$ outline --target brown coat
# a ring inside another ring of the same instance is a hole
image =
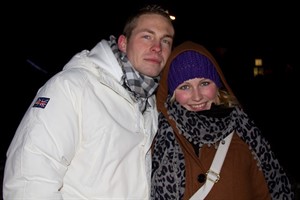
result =
[[[247,200],[260,199],[267,200],[271,199],[267,184],[263,174],[259,169],[256,161],[252,155],[248,145],[238,136],[234,134],[226,157],[220,173],[220,179],[213,187],[205,199],[208,200],[232,200],[236,199],[241,200]],[[183,136],[179,134],[174,121],[169,118],[164,103],[167,98],[167,79],[170,63],[173,59],[175,57],[184,50],[191,49],[197,49],[203,54],[208,56],[215,65],[223,84],[230,93],[233,94],[218,64],[211,54],[202,46],[189,41],[179,46],[183,48],[176,48],[170,57],[161,75],[161,83],[158,90],[157,97],[157,104],[158,110],[164,114],[176,133],[176,138],[179,142],[183,150],[186,164],[186,182],[184,199],[187,200],[203,185],[198,180],[198,175],[206,173],[210,167],[216,151],[215,147],[202,146],[199,157],[195,154],[192,146]]]
[[[241,200],[248,200],[261,199],[270,200],[271,198],[264,176],[261,170],[257,167],[257,163],[250,151],[248,145],[238,136],[234,134],[224,162],[220,172],[220,180],[216,183],[214,185],[210,192],[205,199],[208,200],[232,200],[236,199]],[[205,174],[209,169],[214,157],[216,151],[215,147],[210,147],[206,146],[202,147],[199,158],[197,157],[191,144],[181,135],[177,134],[176,138],[179,142],[184,151],[186,166],[186,183],[184,199],[187,200],[204,184],[199,182],[197,178],[199,174]]]

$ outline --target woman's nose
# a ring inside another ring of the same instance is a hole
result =
[[[201,100],[202,96],[201,92],[197,89],[194,89],[192,93],[192,98],[194,101],[198,101]]]

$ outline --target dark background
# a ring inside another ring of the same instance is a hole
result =
[[[299,25],[300,13],[296,4],[288,1],[276,3],[272,2],[263,2],[257,3],[253,1],[236,3],[210,1],[210,3],[199,1],[129,1],[123,2],[102,2],[68,3],[40,2],[12,3],[2,6],[1,27],[2,50],[1,85],[2,125],[0,126],[1,140],[0,156],[2,175],[5,158],[5,153],[17,127],[21,119],[39,87],[54,74],[60,70],[74,54],[84,49],[92,49],[102,38],[107,39],[111,34],[118,36],[128,15],[135,9],[145,3],[160,3],[168,9],[171,14],[177,17],[174,23],[176,31],[175,45],[185,40],[192,40],[206,46],[219,62],[229,83],[243,105],[246,111],[255,121],[270,142],[274,152],[292,179],[293,183],[299,183],[299,157],[296,143],[299,131],[296,127],[296,120],[298,112],[298,102],[296,96],[300,94],[296,82],[299,72]],[[265,76],[253,77],[254,57],[262,58],[265,71]]]

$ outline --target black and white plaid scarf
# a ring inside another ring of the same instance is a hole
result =
[[[154,94],[158,86],[158,83],[160,79],[160,76],[154,77],[154,78],[143,75],[136,71],[128,59],[126,54],[118,49],[117,42],[116,44],[116,39],[112,34],[109,41],[108,42],[112,50],[122,69],[124,74],[122,78],[123,80],[123,85],[130,93],[135,99],[137,101],[138,101],[141,112],[142,112],[146,109],[147,103],[147,99]]]

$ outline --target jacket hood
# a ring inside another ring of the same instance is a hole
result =
[[[103,69],[104,70],[108,73],[112,75],[116,80],[120,81],[123,74],[122,70],[110,47],[108,43],[108,41],[103,39],[94,47],[89,51],[90,50],[84,50],[76,54],[64,68],[64,69],[77,68],[84,68],[96,74],[100,73],[99,72],[99,68]],[[91,68],[91,65],[95,67]]]

